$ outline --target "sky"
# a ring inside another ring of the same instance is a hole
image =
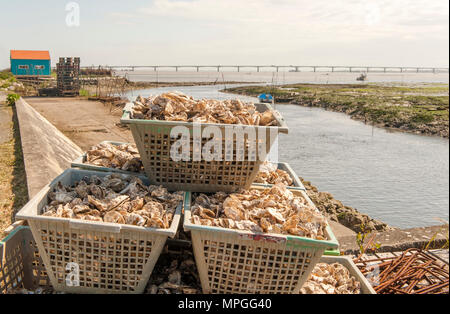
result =
[[[50,50],[53,66],[61,56],[80,56],[82,65],[258,65],[340,65],[449,67],[449,4],[447,0],[226,0],[108,0],[80,0],[76,1],[54,0],[0,0],[0,69],[9,67],[9,51],[13,49],[34,50]]]

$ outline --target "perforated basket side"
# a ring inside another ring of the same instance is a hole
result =
[[[226,161],[223,156],[221,161],[215,161],[195,160],[191,150],[188,161],[178,160],[174,160],[171,155],[171,148],[178,139],[170,137],[172,127],[158,121],[153,124],[131,124],[130,128],[141,156],[142,161],[147,175],[152,184],[161,185],[174,190],[183,190],[209,192],[214,192],[219,190],[226,191],[234,191],[243,187],[249,187],[251,183],[258,173],[261,162],[256,159],[252,161],[245,157],[243,161],[237,161],[237,151],[234,147],[232,161]],[[225,152],[226,142],[224,136],[221,144],[222,152]],[[202,148],[210,140],[203,138],[201,142]],[[194,140],[191,136],[190,141],[190,147],[194,147]],[[248,149],[245,149],[244,155],[248,157]],[[202,128],[208,127],[203,124]],[[222,128],[221,132],[226,132]]]
[[[168,235],[157,235],[144,232],[126,232],[114,233],[70,228],[70,223],[50,222],[39,220],[31,220],[30,225],[53,286],[58,291],[77,293],[142,293],[166,241]],[[79,273],[79,283],[77,284],[74,277],[69,276],[74,271]],[[73,285],[66,283],[68,278],[72,279]]]
[[[11,289],[19,289],[24,288],[29,290],[33,290],[39,287],[49,288],[50,284],[43,265],[42,261],[39,256],[36,246],[29,227],[20,226],[13,230],[0,244],[0,293],[4,294]]]
[[[195,258],[199,272],[203,293],[248,293],[252,294],[297,293],[322,255],[325,248],[320,247],[297,245],[292,246],[283,241],[275,242],[263,240],[247,239],[235,234],[209,231],[191,230]]]
[[[25,250],[27,250],[31,256],[32,279],[33,281],[32,287],[41,287],[45,289],[52,288],[52,286],[46,270],[42,259],[39,253],[38,247],[34,239],[30,228],[26,226],[25,235],[26,240],[25,245]]]

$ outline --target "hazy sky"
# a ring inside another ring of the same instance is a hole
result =
[[[449,66],[449,4],[447,0],[222,0],[128,0],[124,1],[90,0],[75,1],[80,7],[79,26],[68,26],[66,22],[67,16],[75,11],[66,11],[66,5],[71,1],[59,0],[26,1],[22,0],[0,0],[0,68],[9,67],[9,49],[50,50],[53,65],[59,56],[80,56],[83,65],[101,65],[222,64],[287,64],[308,65]]]

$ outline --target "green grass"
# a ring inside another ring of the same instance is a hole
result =
[[[17,81],[16,80],[14,76],[11,72],[7,71],[1,71],[0,74],[0,79],[3,80],[7,80],[13,82]]]
[[[88,90],[84,89],[80,89],[79,94],[80,96],[85,97],[89,97],[91,96]]]
[[[15,105],[15,102],[21,97],[17,94],[15,93],[11,93],[7,95],[7,97],[6,101],[9,106],[11,106]]]
[[[12,85],[11,84],[17,81],[13,74],[11,72],[7,71],[1,71],[0,74],[0,88],[8,88]]]
[[[344,112],[351,115],[360,120],[383,124],[389,127],[400,127],[404,129],[414,129],[424,125],[431,125],[435,128],[436,123],[441,124],[440,129],[448,132],[449,110],[449,84],[417,84],[409,86],[380,85],[373,84],[289,84],[281,86],[247,86],[227,89],[228,92],[256,96],[261,93],[271,93],[279,102],[295,100],[294,102],[302,105],[322,107],[331,110]]]

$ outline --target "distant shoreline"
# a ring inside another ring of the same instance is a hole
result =
[[[136,81],[129,81],[130,90],[151,88],[166,87],[189,86],[205,86],[216,85],[220,85],[251,84],[259,84],[256,82],[251,82],[229,81],[218,81],[212,82],[208,81],[200,82],[156,82]]]
[[[392,84],[295,84],[272,86],[247,86],[223,89],[221,92],[237,94],[255,97],[261,93],[269,93],[274,95],[276,103],[296,104],[307,107],[318,107],[326,110],[345,113],[353,119],[379,127],[411,133],[449,138],[449,107],[448,84],[429,84],[419,85],[415,84],[396,86]]]

